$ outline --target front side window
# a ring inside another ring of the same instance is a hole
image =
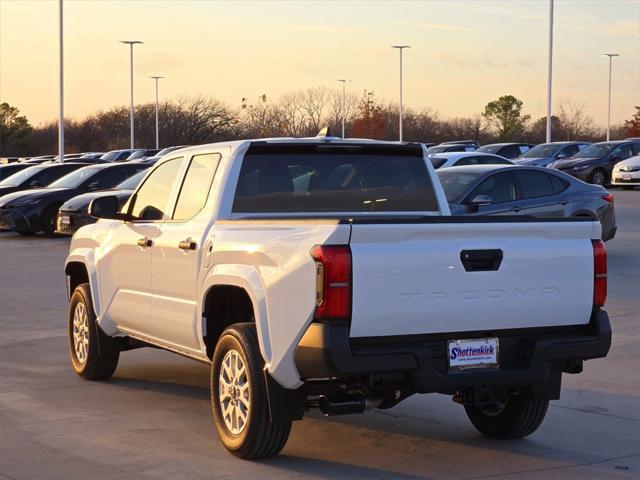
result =
[[[633,155],[632,147],[631,144],[624,144],[626,145],[621,145],[613,150],[610,157],[623,160],[628,158]]]
[[[514,178],[512,172],[510,171],[493,175],[483,181],[472,193],[468,198],[469,201],[479,195],[487,195],[491,198],[493,203],[500,203],[512,201],[516,200],[516,191]]]
[[[208,197],[212,181],[220,160],[221,154],[209,154],[197,155],[193,157],[190,163],[183,183],[180,191],[173,216],[173,220],[188,220],[197,214],[204,206]]]
[[[165,216],[170,196],[179,173],[182,163],[183,158],[179,157],[168,161],[157,167],[148,177],[132,199],[134,203],[130,206],[129,211],[133,220],[146,220],[157,221],[162,220]]]
[[[438,211],[438,205],[423,156],[375,154],[359,153],[357,149],[354,153],[274,154],[248,154],[243,161],[232,211],[242,213],[364,212]]]

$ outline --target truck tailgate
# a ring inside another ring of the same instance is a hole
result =
[[[599,224],[592,222],[490,220],[477,222],[457,221],[452,216],[447,223],[440,220],[410,223],[375,223],[371,222],[353,223],[350,242],[353,266],[353,303],[350,336],[355,337],[395,336],[401,335],[498,330],[587,324],[591,314],[593,294],[593,250],[591,239],[599,236]]]

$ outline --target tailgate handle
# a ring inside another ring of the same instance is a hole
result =
[[[460,256],[461,261],[466,271],[497,271],[501,264],[503,257],[503,251],[500,249],[482,249],[480,250],[465,250],[461,251]]]

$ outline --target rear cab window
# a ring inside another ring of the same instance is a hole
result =
[[[276,144],[249,149],[243,160],[232,209],[233,213],[279,214],[367,212],[440,212],[434,188],[421,148],[340,144],[302,144],[280,145]]]

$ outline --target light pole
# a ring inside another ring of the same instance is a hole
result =
[[[614,53],[607,53],[602,55],[609,58],[609,66],[608,89],[608,109],[607,126],[607,130],[606,141],[610,141],[610,134],[611,112],[611,104],[612,82],[612,61],[613,57],[621,56],[620,54]]]
[[[345,127],[346,93],[346,84],[347,80],[345,79],[338,79],[338,81],[342,83],[342,103],[341,107],[342,125],[342,137],[344,140],[345,136]]]
[[[158,83],[159,79],[166,78],[161,76],[151,76],[150,78],[155,79],[155,129],[156,149],[159,149],[159,131],[158,110],[159,104],[158,87]]]
[[[58,150],[59,162],[64,163],[64,63],[63,65],[64,60],[63,29],[63,0],[59,0],[59,114],[58,137]]]
[[[392,45],[391,48],[399,49],[400,59],[400,78],[399,76],[400,84],[400,93],[399,116],[399,141],[402,142],[403,138],[403,49],[408,48],[412,48],[408,45]]]
[[[128,44],[130,47],[130,112],[130,148],[133,149],[134,147],[134,99],[133,66],[133,49],[134,45],[139,44],[143,44],[144,42],[135,40],[133,41],[120,41],[120,43]]]
[[[549,29],[548,52],[548,70],[547,93],[547,110],[546,133],[546,143],[551,143],[552,111],[552,68],[553,46],[553,32],[554,10],[554,0],[550,0],[549,19]]]

